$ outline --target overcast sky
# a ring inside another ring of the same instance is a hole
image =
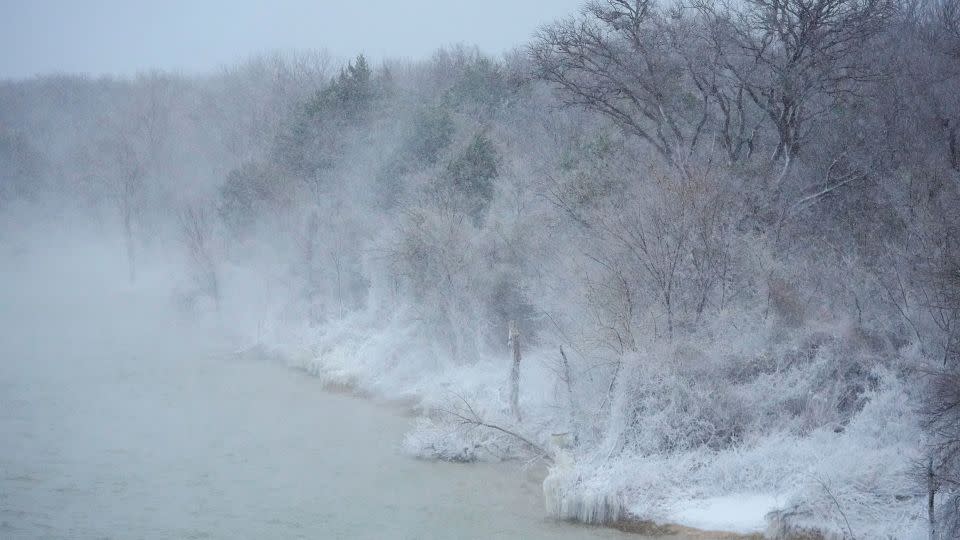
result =
[[[52,72],[129,75],[156,68],[193,73],[217,68],[260,52],[325,48],[335,56],[346,57],[362,52],[374,59],[389,57],[422,58],[440,46],[458,43],[477,44],[484,52],[498,54],[526,41],[538,26],[576,11],[584,0],[357,0],[220,0],[0,0],[0,78],[20,78]]]

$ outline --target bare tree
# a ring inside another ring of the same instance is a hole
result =
[[[214,303],[216,310],[219,311],[221,306],[221,294],[216,251],[214,237],[214,222],[205,208],[197,205],[188,205],[181,211],[179,219],[181,239],[186,249],[194,274],[194,278],[200,293],[209,297]]]
[[[537,77],[558,85],[565,103],[584,107],[607,116],[623,129],[645,142],[671,164],[681,165],[698,142],[709,118],[713,85],[702,80],[700,95],[692,98],[688,88],[698,89],[697,85],[683,86],[688,81],[686,59],[680,52],[690,38],[689,27],[673,24],[652,0],[606,0],[588,2],[581,16],[541,28],[531,49]]]
[[[106,195],[116,206],[120,219],[130,281],[135,281],[137,273],[136,243],[139,214],[145,207],[145,200],[148,190],[148,178],[165,165],[163,151],[169,131],[168,123],[170,111],[169,97],[166,87],[170,81],[158,76],[140,79],[127,101],[119,105],[114,115],[102,118],[98,126],[100,133],[94,144],[94,154],[89,165],[93,168],[92,176],[97,178]]]
[[[783,171],[775,182],[781,182],[809,135],[815,120],[826,114],[838,100],[857,95],[859,83],[879,75],[863,54],[864,46],[886,26],[895,13],[896,3],[892,0],[744,0],[738,3],[719,0],[701,0],[694,4],[709,23],[710,35],[726,73],[742,86],[753,103],[764,112],[776,131],[777,143],[770,162],[783,161]]]
[[[926,64],[924,77],[930,79],[924,89],[924,94],[932,111],[944,134],[950,166],[956,171],[960,171],[960,102],[954,89],[960,80],[960,0],[929,0],[918,5],[914,13],[913,22],[925,45],[926,53],[933,53],[924,58]]]
[[[593,303],[604,312],[598,316],[617,353],[637,350],[640,343],[636,328],[640,317],[654,317],[655,336],[672,340],[679,325],[688,326],[698,323],[709,306],[721,308],[725,300],[726,283],[730,277],[730,261],[726,244],[729,240],[731,208],[727,207],[725,197],[704,179],[654,173],[633,194],[621,194],[621,201],[593,217],[591,234],[595,241],[586,255],[602,269],[601,278],[595,283]]]
[[[113,194],[119,211],[122,227],[130,281],[136,281],[136,249],[134,233],[134,216],[144,185],[145,172],[144,167],[136,151],[125,136],[121,136],[117,144],[115,157],[116,161],[116,172],[113,178]]]

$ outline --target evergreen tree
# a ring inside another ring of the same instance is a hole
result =
[[[499,173],[499,156],[493,142],[483,133],[476,134],[470,143],[447,167],[444,178],[458,199],[462,200],[466,211],[477,224],[481,223],[493,198],[495,189],[494,182]]]

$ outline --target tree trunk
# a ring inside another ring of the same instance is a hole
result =
[[[928,485],[928,510],[929,532],[929,540],[938,540],[935,510],[935,496],[937,489],[933,468],[933,461],[931,456],[928,461],[927,473]]]
[[[131,283],[134,283],[136,278],[136,271],[135,250],[132,227],[132,220],[131,211],[124,207],[123,214],[123,218],[124,238],[126,253],[128,261],[129,277]]]
[[[949,127],[948,138],[948,143],[950,155],[950,160],[951,166],[955,171],[960,171],[960,144],[958,144],[958,127],[956,122],[951,122]]]
[[[578,437],[578,433],[576,414],[578,409],[576,405],[573,388],[573,378],[569,362],[562,346],[560,346],[560,353],[562,360],[564,374],[568,400],[570,411],[569,410],[570,431],[573,436],[575,443]]]
[[[510,380],[510,402],[511,410],[518,422],[522,420],[519,404],[519,385],[521,356],[519,339],[520,335],[515,321],[510,321],[509,334],[509,342],[512,348],[513,356],[513,361]]]
[[[221,298],[219,280],[216,271],[211,265],[209,272],[209,278],[208,278],[210,289],[210,293],[213,298],[216,310],[219,314],[221,310]]]

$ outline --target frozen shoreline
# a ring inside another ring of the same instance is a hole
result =
[[[565,484],[560,490],[587,505],[605,505],[610,496],[617,497],[624,523],[672,524],[691,533],[732,537],[820,530],[826,535],[846,533],[844,523],[828,517],[836,511],[829,498],[844,488],[844,480],[827,476],[835,465],[868,488],[891,494],[889,499],[863,499],[860,492],[841,493],[859,506],[851,510],[853,526],[866,531],[895,531],[900,538],[924,538],[925,526],[918,498],[894,497],[900,487],[877,475],[887,462],[907,467],[914,443],[901,437],[913,429],[912,418],[896,413],[905,407],[897,391],[880,389],[873,395],[862,413],[842,433],[826,427],[803,438],[784,436],[761,439],[735,450],[705,454],[696,452],[652,458],[624,456],[608,460],[600,448],[578,456],[573,482]],[[459,432],[443,421],[440,412],[456,400],[468,399],[487,420],[510,423],[506,386],[510,365],[505,351],[503,358],[483,357],[467,365],[444,364],[400,312],[391,320],[361,315],[326,328],[275,331],[270,337],[271,350],[287,359],[286,363],[321,379],[325,384],[348,387],[376,399],[401,400],[421,416],[405,440],[405,451],[418,457],[454,461],[494,461],[523,457],[523,448],[510,438],[476,429]],[[550,434],[565,431],[566,416],[555,409],[556,395],[542,350],[526,351],[521,394],[524,422],[518,429],[537,443],[547,448]],[[793,512],[790,523],[782,523],[776,511]],[[592,522],[575,513],[555,517]],[[874,418],[883,418],[889,429],[879,429]],[[601,510],[587,510],[585,515],[603,515]]]
[[[759,495],[748,495],[742,498],[728,497],[685,500],[670,517],[664,520],[648,521],[633,515],[625,515],[615,521],[599,524],[604,528],[625,532],[634,536],[658,538],[662,537],[713,540],[731,540],[761,538],[767,527],[763,516],[777,508],[778,497]],[[362,390],[363,386],[356,381],[346,383],[326,380],[315,365],[309,368],[289,362],[282,358],[254,348],[245,348],[235,352],[242,357],[271,363],[284,362],[286,367],[302,371],[313,377],[320,378],[323,383],[323,391],[336,394],[346,394],[365,400],[371,400],[381,406],[388,406],[396,414],[416,416],[422,409],[415,398],[387,398]],[[548,476],[550,469],[546,463],[541,473],[532,474],[542,482]],[[579,523],[579,520],[559,519],[559,522]],[[433,462],[444,461],[427,457],[424,461]]]

